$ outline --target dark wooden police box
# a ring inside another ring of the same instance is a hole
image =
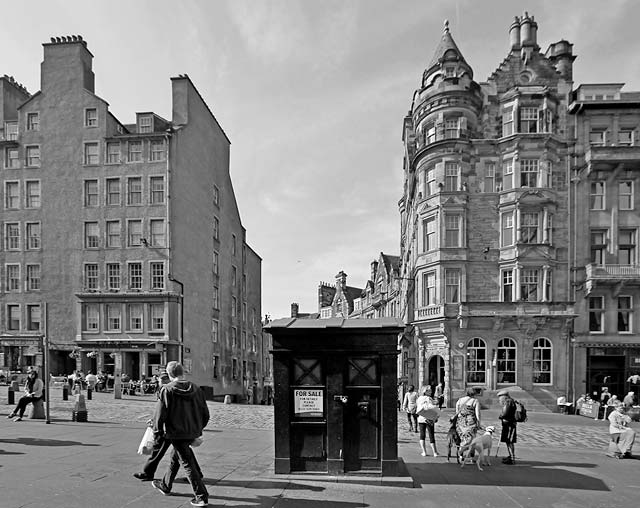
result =
[[[397,371],[398,337],[405,327],[397,318],[363,319],[300,319],[288,318],[273,321],[265,327],[265,331],[273,336],[275,441],[275,473],[283,473],[315,471],[336,474],[362,473],[396,476],[398,468],[397,441]]]

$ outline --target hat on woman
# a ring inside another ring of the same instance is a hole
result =
[[[497,395],[498,397],[503,396],[508,396],[509,394],[509,392],[505,389],[501,389],[503,390],[498,391]]]

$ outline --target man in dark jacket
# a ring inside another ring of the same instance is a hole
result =
[[[502,410],[499,417],[502,422],[501,442],[505,442],[509,455],[501,461],[506,464],[515,464],[515,444],[517,440],[517,424],[515,419],[516,407],[514,400],[510,396],[507,390],[500,390],[497,394],[499,401],[502,406]]]
[[[153,480],[152,484],[154,488],[160,491],[165,495],[169,495],[180,465],[184,467],[195,496],[191,501],[191,506],[208,506],[208,493],[202,479],[196,458],[191,448],[191,444],[196,438],[200,437],[210,417],[203,391],[195,383],[185,380],[183,367],[180,363],[173,361],[167,364],[166,370],[171,382],[162,388],[155,410],[153,419],[154,431],[157,437],[161,436],[174,447],[169,467],[162,480]]]

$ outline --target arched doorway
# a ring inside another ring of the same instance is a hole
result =
[[[436,384],[441,383],[444,391],[445,387],[445,362],[443,357],[439,355],[434,355],[429,359],[428,366],[427,378],[428,382],[427,384],[431,387],[433,392],[435,392]]]

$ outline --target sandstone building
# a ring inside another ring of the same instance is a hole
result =
[[[0,296],[0,368],[18,369],[43,363],[37,340],[45,332],[50,340],[50,372],[57,374],[77,369],[127,374],[134,379],[152,375],[169,360],[182,359],[195,381],[205,387],[210,395],[241,394],[261,378],[261,258],[248,246],[229,173],[229,139],[187,75],[172,78],[172,118],[168,120],[151,111],[135,113],[135,123],[123,123],[110,112],[108,102],[94,94],[93,56],[81,36],[55,37],[44,45],[40,91],[32,95],[10,77],[0,78],[0,137],[3,246],[0,250],[2,281]]]
[[[448,400],[458,398],[469,385],[485,391],[515,385],[533,394],[565,393],[568,388],[569,343],[574,315],[570,277],[568,201],[573,129],[568,109],[572,91],[572,44],[560,40],[542,53],[537,42],[537,22],[526,14],[514,21],[509,30],[510,50],[487,82],[475,82],[472,68],[456,44],[447,26],[414,94],[403,125],[404,157],[404,190],[399,204],[401,219],[401,245],[400,272],[403,318],[408,325],[402,353],[416,359],[415,384],[443,382]]]

